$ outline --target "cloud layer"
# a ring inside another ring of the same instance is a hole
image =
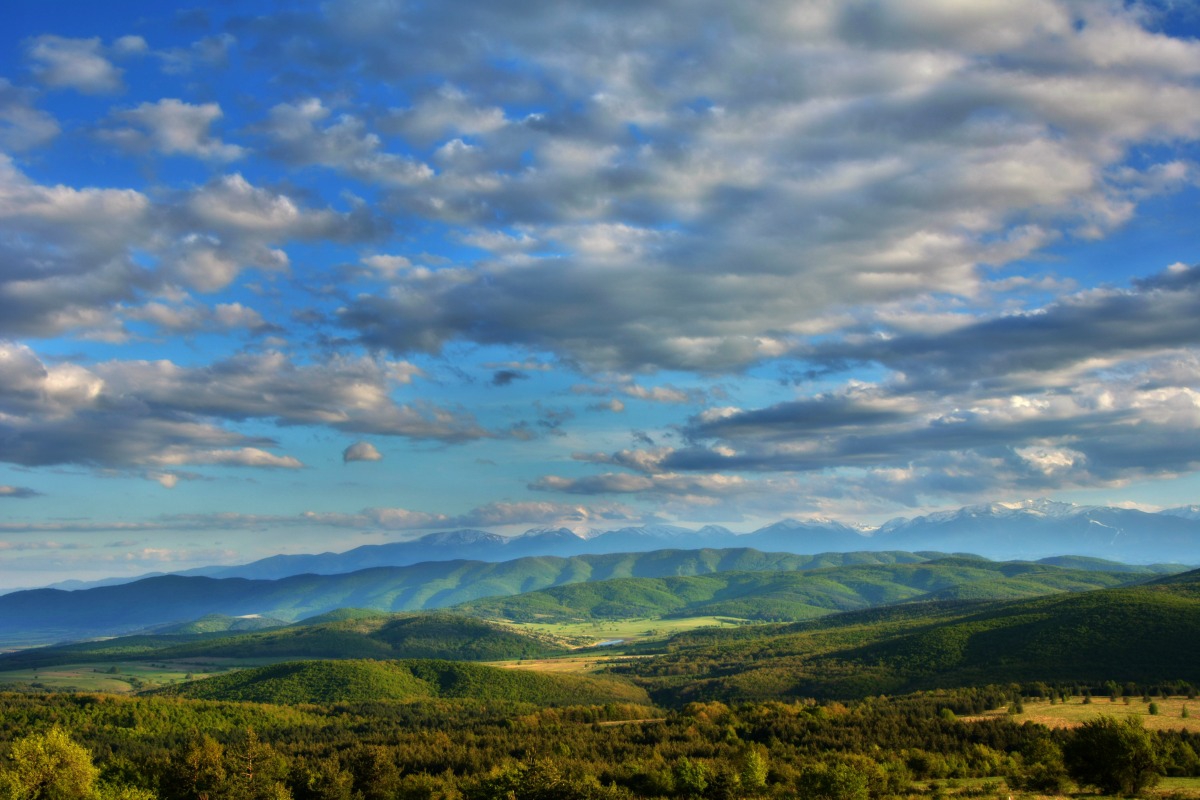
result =
[[[395,531],[464,525],[583,524],[600,517],[757,522],[792,514],[875,515],[1016,495],[1110,491],[1113,500],[1186,502],[1199,465],[1200,283],[1194,221],[1200,185],[1200,43],[1195,17],[1169,3],[1069,0],[958,3],[930,0],[595,3],[536,0],[407,4],[361,0],[277,4],[254,0],[195,13],[107,17],[69,36],[50,10],[22,15],[0,60],[0,497],[23,500],[13,536],[53,531],[64,508],[138,526],[167,518],[166,500],[199,513],[193,553],[228,550],[197,532],[303,518],[342,528]],[[126,507],[97,482],[130,479]]]

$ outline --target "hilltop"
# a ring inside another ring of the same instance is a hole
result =
[[[159,694],[199,699],[285,704],[323,704],[349,702],[409,701],[434,698],[533,703],[546,706],[618,703],[650,703],[646,693],[623,679],[536,672],[438,660],[373,661],[346,660],[289,662],[217,676],[155,691]]]

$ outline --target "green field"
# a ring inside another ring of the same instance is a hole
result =
[[[236,669],[262,665],[271,660],[255,659],[206,659],[202,661],[172,661],[152,662],[134,661],[67,664],[39,669],[26,669],[0,672],[0,686],[13,685],[59,691],[74,691],[131,694],[139,691],[207,677]]]
[[[1122,697],[1113,702],[1107,697],[1093,697],[1091,703],[1084,703],[1082,697],[1072,697],[1067,702],[1051,704],[1047,701],[1028,701],[1023,704],[1024,712],[1013,716],[1014,721],[1020,723],[1028,721],[1054,728],[1066,728],[1075,727],[1090,719],[1103,715],[1121,718],[1132,716],[1139,717],[1147,729],[1160,730],[1176,730],[1183,729],[1194,732],[1200,732],[1200,701],[1177,697],[1151,699],[1158,706],[1158,714],[1149,714],[1149,704],[1138,697],[1130,697],[1127,705]],[[1005,710],[996,710],[992,715],[1006,714]],[[1183,718],[1183,710],[1186,706],[1190,715]]]
[[[235,657],[202,656],[170,659],[132,660],[79,661],[42,667],[0,671],[0,684],[60,691],[77,691],[127,694],[209,676],[233,670],[267,665],[295,658],[287,652],[279,656]],[[594,647],[601,642],[618,639],[622,645],[661,639],[683,631],[736,627],[747,623],[731,618],[710,616],[670,620],[640,619],[558,624],[511,623],[504,626],[516,631],[565,642],[576,648],[587,649],[585,656],[578,651],[562,657],[511,659],[493,662],[503,666],[557,672],[585,673],[593,671],[611,656],[619,653],[620,648]]]
[[[745,620],[723,616],[698,616],[676,619],[646,618],[606,620],[564,623],[542,623],[518,622],[503,623],[516,630],[538,633],[568,642],[577,647],[593,647],[602,642],[621,640],[620,645],[632,644],[663,639],[677,633],[699,629],[732,628],[752,624]]]

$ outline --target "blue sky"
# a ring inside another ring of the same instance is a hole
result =
[[[1034,497],[1158,508],[1195,503],[1200,485],[1200,270],[1197,265],[1200,134],[1200,16],[1194,3],[900,0],[719,3],[442,2],[39,3],[14,0],[0,9],[0,468],[0,587],[243,561],[277,552],[336,550],[453,527],[605,529],[654,521],[748,529],[782,518],[830,517],[863,524],[976,502]]]

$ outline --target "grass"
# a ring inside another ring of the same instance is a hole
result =
[[[750,624],[745,620],[723,616],[700,616],[676,619],[642,618],[565,623],[543,623],[513,622],[502,623],[516,630],[543,634],[572,644],[577,647],[589,647],[605,641],[620,640],[622,645],[662,639],[676,633],[703,628],[728,628]]]
[[[704,616],[700,617],[673,619],[646,618],[574,623],[501,623],[522,631],[538,633],[572,645],[578,649],[569,655],[488,662],[491,666],[549,672],[584,674],[597,672],[613,658],[630,658],[622,650],[622,646],[664,639],[676,633],[704,628],[726,628],[746,625],[748,621],[727,617]],[[609,647],[597,647],[598,642],[621,641]]]
[[[0,685],[13,685],[59,691],[76,691],[130,694],[143,690],[210,676],[231,670],[270,663],[276,660],[252,659],[205,659],[194,661],[162,661],[152,662],[136,661],[81,663],[34,669],[26,669],[0,672]]]
[[[267,665],[290,659],[284,658],[228,658],[205,657],[185,660],[153,661],[84,662],[51,667],[0,672],[0,685],[9,684],[59,691],[82,691],[124,694],[183,682],[189,676],[198,679],[230,670]],[[746,624],[742,619],[706,616],[680,619],[636,619],[560,624],[526,623],[504,623],[515,631],[545,635],[580,648],[593,648],[599,642],[619,639],[624,644],[663,639],[675,633],[702,628],[734,627]],[[583,674],[594,672],[611,657],[619,654],[617,647],[588,649],[586,655],[579,652],[563,657],[532,658],[491,662],[496,666],[551,672]],[[115,666],[117,673],[108,672]]]
[[[1174,730],[1183,729],[1193,732],[1200,732],[1200,700],[1190,700],[1184,697],[1152,698],[1160,712],[1156,715],[1149,714],[1149,704],[1138,697],[1130,697],[1127,705],[1122,697],[1113,702],[1107,697],[1093,697],[1091,703],[1084,704],[1082,697],[1072,697],[1065,703],[1051,704],[1047,701],[1027,701],[1023,703],[1024,712],[1013,717],[1014,721],[1020,723],[1028,721],[1054,728],[1066,728],[1075,727],[1102,714],[1119,718],[1131,716],[1139,717],[1147,729],[1158,730],[1170,729]],[[1006,710],[998,709],[983,716],[998,716],[1006,714]],[[1182,713],[1184,706],[1189,710],[1189,717],[1183,718]]]

